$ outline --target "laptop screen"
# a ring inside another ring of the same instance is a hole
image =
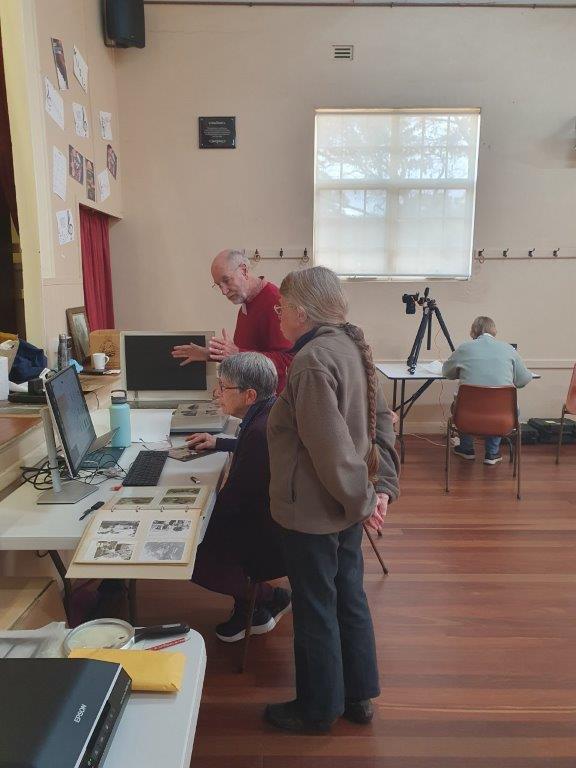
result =
[[[207,362],[194,362],[181,366],[182,360],[173,358],[171,354],[173,347],[192,343],[206,347],[206,336],[174,334],[124,334],[124,363],[127,390],[142,391],[201,391],[207,389]]]

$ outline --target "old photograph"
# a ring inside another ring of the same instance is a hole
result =
[[[176,506],[191,506],[196,498],[196,496],[192,495],[186,496],[165,496],[162,500],[160,505],[167,506],[171,505]]]
[[[150,534],[160,533],[169,534],[188,534],[191,528],[192,521],[185,519],[161,520],[156,519],[151,523]]]
[[[141,560],[159,562],[177,562],[182,561],[185,548],[185,542],[148,541],[144,546]]]
[[[176,495],[181,496],[197,496],[200,492],[200,488],[196,487],[179,487],[177,488],[169,488],[166,492],[166,496],[172,496]]]
[[[105,560],[130,561],[134,552],[134,543],[117,542],[119,541],[98,541],[94,549],[93,559],[95,562]]]
[[[102,520],[97,530],[97,535],[107,535],[116,536],[124,538],[134,538],[137,533],[139,525],[139,521],[131,520]]]
[[[131,506],[131,507],[147,505],[151,503],[154,497],[143,497],[135,496],[133,497],[126,497],[122,498],[115,502],[115,506]]]

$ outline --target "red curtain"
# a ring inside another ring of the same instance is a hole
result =
[[[85,303],[90,330],[109,329],[114,328],[114,320],[110,263],[109,234],[109,217],[105,214],[80,206],[80,225],[84,291]]]
[[[17,231],[18,231],[18,219],[16,203],[16,197],[13,168],[12,159],[12,152],[6,90],[2,52],[0,39],[0,194],[4,197]]]

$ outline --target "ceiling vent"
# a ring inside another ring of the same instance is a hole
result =
[[[337,60],[353,60],[354,49],[354,45],[333,45],[333,58]]]

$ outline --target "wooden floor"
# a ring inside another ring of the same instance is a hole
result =
[[[552,447],[524,447],[524,500],[517,502],[508,463],[495,467],[454,459],[453,491],[446,496],[442,484],[443,449],[413,438],[408,441],[401,500],[391,508],[380,544],[391,574],[385,579],[373,554],[366,545],[366,589],[375,624],[382,688],[373,725],[361,728],[340,720],[329,737],[283,735],[261,723],[261,712],[265,703],[285,700],[293,696],[293,665],[291,647],[291,619],[288,615],[270,635],[254,639],[248,671],[242,676],[233,671],[239,648],[217,642],[211,628],[226,615],[230,602],[188,584],[143,582],[138,595],[140,621],[187,620],[206,637],[208,665],[191,768],[517,768],[575,768],[576,755],[576,446],[565,447],[563,464],[555,466]]]

